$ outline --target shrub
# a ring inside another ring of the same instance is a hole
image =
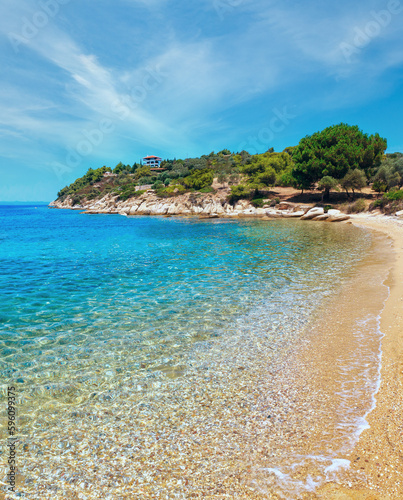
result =
[[[216,191],[210,186],[206,187],[205,187],[199,190],[200,193],[211,193]]]
[[[255,208],[262,208],[264,204],[264,202],[263,198],[256,198],[252,200],[251,203]]]
[[[152,189],[156,190],[160,188],[163,188],[164,187],[164,183],[160,180],[156,180],[152,186]]]
[[[154,178],[150,177],[142,177],[138,179],[138,185],[147,185],[151,184],[154,180]]]
[[[383,208],[387,203],[387,199],[383,198],[381,198],[374,201],[374,202],[370,204],[369,209],[369,210],[373,210],[377,208],[383,209]]]
[[[87,194],[86,198],[89,200],[95,199],[96,198],[100,196],[101,192],[99,190],[93,189]]]
[[[366,204],[364,199],[362,198],[360,198],[353,203],[348,206],[348,213],[358,213],[362,212],[366,210]]]
[[[386,190],[387,192],[388,187],[386,183],[379,180],[375,180],[372,185],[372,190],[373,190],[378,193],[384,193]]]
[[[403,209],[403,190],[395,190],[384,194],[380,199],[376,200],[370,205],[369,209],[372,210],[377,208],[381,209],[384,213],[389,214]]]
[[[212,169],[208,168],[203,169],[198,169],[193,171],[192,174],[182,179],[183,185],[187,188],[192,188],[198,190],[211,186],[214,176]]]
[[[390,192],[386,193],[385,193],[384,197],[391,201],[403,200],[403,190],[391,190]]]
[[[175,185],[170,185],[164,188],[158,188],[156,191],[157,196],[164,198],[182,194],[186,191],[185,187],[179,184],[173,184]]]
[[[124,186],[120,192],[117,194],[119,194],[119,198],[124,201],[131,197],[136,195],[135,185],[130,185],[128,186]]]
[[[229,202],[232,203],[236,203],[238,200],[243,199],[248,199],[250,198],[252,193],[250,188],[245,185],[239,184],[240,185],[232,186],[231,189],[231,193],[229,197]]]

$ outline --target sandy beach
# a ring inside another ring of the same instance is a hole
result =
[[[382,357],[381,384],[376,399],[376,407],[367,417],[370,427],[362,433],[357,444],[347,459],[352,462],[343,485],[328,484],[319,491],[316,497],[332,500],[397,500],[403,498],[403,425],[402,421],[403,403],[403,237],[403,221],[394,217],[358,215],[353,218],[353,223],[383,233],[392,240],[395,255],[392,270],[385,284],[389,287],[390,293],[381,316],[380,328],[384,335],[382,343]]]

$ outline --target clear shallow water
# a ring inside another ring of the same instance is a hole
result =
[[[100,439],[88,414],[119,407],[128,402],[133,406],[156,398],[165,383],[168,392],[192,379],[195,365],[209,373],[221,365],[249,370],[258,358],[266,360],[265,369],[274,370],[278,359],[289,350],[317,307],[332,296],[370,249],[371,235],[352,227],[291,221],[208,221],[174,218],[103,216],[82,216],[78,212],[51,210],[41,206],[0,206],[0,374],[4,389],[8,383],[16,386],[19,397],[19,426],[28,447],[36,450],[31,459],[37,470],[27,468],[22,475],[27,488],[36,482],[41,469],[38,448],[53,435],[55,449],[46,445],[53,457],[60,453],[61,433],[77,428],[78,422],[71,419],[71,408],[83,409],[80,424],[86,431],[90,448]],[[103,425],[113,433],[117,421],[105,418]],[[181,405],[174,409],[171,401],[169,412],[180,411]],[[231,376],[226,371],[225,379],[231,386]],[[110,486],[111,498],[118,497]],[[95,477],[90,483],[96,492]],[[153,424],[158,427],[160,413]]]

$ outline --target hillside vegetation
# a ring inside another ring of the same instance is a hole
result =
[[[163,160],[159,171],[140,164],[126,165],[120,162],[113,169],[105,166],[95,169],[90,168],[85,175],[58,192],[58,200],[62,201],[70,196],[75,206],[87,201],[101,198],[108,194],[124,200],[141,195],[150,185],[160,199],[193,191],[204,193],[214,192],[213,182],[229,188],[228,202],[234,203],[241,199],[248,199],[256,206],[262,205],[264,196],[275,186],[292,187],[303,190],[319,189],[323,191],[322,201],[329,200],[331,191],[344,191],[348,199],[355,199],[356,192],[370,185],[379,197],[372,206],[387,211],[403,205],[403,153],[384,154],[388,142],[377,134],[369,136],[356,127],[341,123],[327,128],[310,136],[303,137],[297,146],[287,148],[282,152],[275,152],[272,148],[261,154],[251,155],[247,151],[231,152],[227,149],[195,158]]]

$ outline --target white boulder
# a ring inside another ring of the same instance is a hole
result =
[[[340,215],[331,216],[328,220],[331,222],[339,222],[347,220],[351,219],[350,218],[350,216],[342,213],[338,214]]]
[[[301,217],[302,220],[307,220],[312,219],[316,217],[324,214],[324,209],[321,207],[316,207],[312,208]]]

